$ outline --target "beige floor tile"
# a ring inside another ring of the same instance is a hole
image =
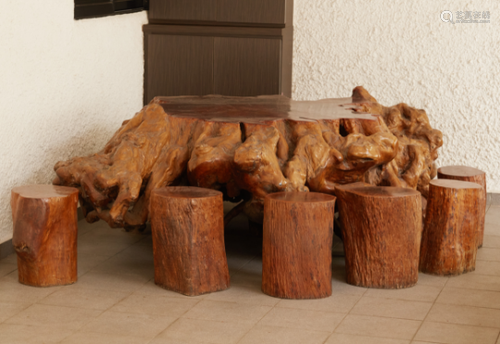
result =
[[[295,309],[279,308],[274,308],[264,316],[259,323],[259,325],[266,326],[272,326],[293,328],[329,332],[333,332],[343,319],[345,315],[341,313],[336,313],[315,311]]]
[[[144,245],[134,245],[136,246],[129,247],[95,267],[92,271],[103,272],[109,274],[131,274],[141,276],[148,279],[148,280],[154,278],[154,266],[152,248]]]
[[[500,236],[490,235],[486,235],[485,233],[483,241],[483,247],[478,250],[478,252],[482,250],[484,248],[495,248],[500,249]]]
[[[129,295],[129,293],[126,293],[114,291],[82,288],[75,284],[75,287],[70,287],[68,288],[64,287],[39,301],[41,304],[61,306],[101,310],[105,311]]]
[[[475,290],[449,287],[445,287],[441,293],[436,301],[436,303],[452,304],[457,305],[463,305],[477,307],[491,308],[500,309],[500,291],[497,292],[495,291]]]
[[[12,273],[1,278],[0,279],[0,302],[27,304],[27,305],[34,303],[59,290],[62,287],[54,287],[40,288],[23,285],[18,282],[17,270]]]
[[[432,302],[424,302],[401,300],[393,299],[375,298],[364,296],[360,300],[351,311],[350,314],[369,315],[404,319],[415,320],[423,320],[432,306]]]
[[[311,310],[342,313],[348,313],[354,306],[358,302],[362,295],[340,294],[333,293],[330,297],[321,299],[305,300],[291,300],[283,299],[274,307],[285,308],[302,309]]]
[[[194,319],[180,318],[153,340],[150,344],[183,343],[207,343],[230,344],[236,343],[249,331],[252,326],[251,324],[233,323],[230,324],[223,322]]]
[[[143,314],[172,316],[176,318],[181,316],[198,303],[199,300],[184,298],[178,298],[146,295],[142,294],[133,294],[113,306],[110,310],[116,312],[134,313]]]
[[[80,277],[78,281],[74,286],[83,288],[116,291],[126,293],[131,293],[140,289],[148,282],[147,278],[143,276],[127,274],[110,274],[103,272],[91,271]]]
[[[450,278],[447,284],[447,287],[483,290],[500,291],[500,276],[495,276],[483,275],[473,272]]]
[[[418,284],[414,286],[409,288],[393,290],[387,289],[368,289],[364,296],[395,299],[408,300],[412,301],[433,302],[437,297],[442,289],[442,287],[439,287],[427,285]]]
[[[253,259],[256,257],[252,256],[233,256],[227,255],[227,259],[228,267],[230,271],[237,271],[247,264]]]
[[[0,302],[0,323],[12,317],[29,307],[29,305],[27,304],[14,303]]]
[[[56,306],[50,305],[34,304],[16,315],[5,321],[8,324],[26,325],[35,326],[48,326],[59,327],[62,329],[77,330],[102,313],[98,310],[94,310],[77,308]]]
[[[490,207],[490,208],[486,214],[486,218],[484,219],[485,225],[485,229],[484,227],[485,233],[487,229],[495,230],[498,231],[498,229],[500,222],[500,212],[498,211],[494,211],[494,207]],[[489,225],[494,225],[492,226],[487,226]]]
[[[485,229],[484,234],[485,236],[489,235],[494,236],[500,236],[500,221],[495,222],[497,223],[485,223]]]
[[[242,303],[228,302],[201,300],[200,302],[183,315],[184,318],[210,320],[225,322],[233,322],[255,324],[267,313],[271,310],[272,307],[260,305],[253,305]]]
[[[60,343],[60,341],[72,334],[73,330],[68,329],[58,326],[55,328],[47,325],[41,326],[15,325],[13,324],[0,324],[0,343],[11,344],[51,344]]]
[[[158,315],[159,314],[151,315],[132,313],[113,312],[108,310],[81,329],[82,332],[90,332],[110,334],[114,335],[133,336],[144,338],[152,339],[168,327],[172,323],[177,319],[175,317]]]
[[[4,258],[0,261],[2,263],[13,264],[17,265],[17,254],[15,253],[13,253]]]
[[[237,282],[231,282],[230,288],[223,291],[207,294],[205,300],[234,302],[245,303],[257,305],[274,306],[281,300],[264,294],[261,290],[261,283],[245,283],[240,280]]]
[[[64,339],[60,344],[147,344],[151,339],[132,336],[125,336],[121,335],[100,333],[84,332],[78,332]]]
[[[156,285],[152,279],[138,289],[135,293],[138,294],[147,295],[160,296],[171,297],[182,298],[193,299],[197,300],[205,298],[208,294],[201,295],[197,296],[188,296],[172,291],[163,288]]]
[[[110,258],[109,256],[103,256],[91,254],[86,254],[78,252],[77,263],[78,265],[77,269],[78,273],[78,277],[80,277],[94,268],[100,264],[104,262]]]
[[[432,286],[440,288],[444,287],[444,286],[447,282],[449,278],[449,277],[440,276],[436,276],[422,273],[419,273],[418,281],[417,284],[420,285]]]
[[[476,267],[475,272],[478,274],[497,276],[500,276],[500,262],[486,261],[476,261]]]
[[[480,249],[479,249],[476,257],[477,261],[493,261],[500,262],[500,249],[484,247]]]
[[[410,342],[409,340],[405,340],[388,338],[373,337],[361,336],[347,334],[333,333],[324,344],[409,344]]]
[[[280,343],[287,344],[318,344],[323,343],[330,333],[326,332],[314,331],[295,328],[291,328],[268,326],[263,326],[259,325],[251,329],[237,344],[267,344],[265,343],[274,344]]]
[[[260,257],[256,257],[251,260],[247,263],[245,264],[239,269],[240,271],[252,273],[258,275],[262,275],[262,260]]]
[[[0,262],[0,277],[2,277],[11,273],[17,269],[17,264],[7,263],[2,262],[1,264]]]
[[[417,331],[421,323],[421,321],[410,320],[369,316],[349,314],[342,322],[335,331],[337,333],[343,333],[357,335],[389,338],[410,340]]]
[[[416,340],[431,342],[455,344],[494,344],[499,334],[499,330],[485,327],[479,327],[450,324],[446,324],[426,321],[422,325],[415,337]]]
[[[452,305],[436,303],[431,309],[425,321],[459,324],[475,326],[483,326],[487,327],[500,328],[500,310],[496,309],[483,308],[459,305]]]

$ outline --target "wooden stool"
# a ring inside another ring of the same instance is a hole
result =
[[[323,298],[331,295],[331,277],[333,229],[335,197],[330,195],[310,192],[280,192],[267,195],[264,204],[263,249],[262,258],[263,263],[262,284],[262,291],[271,296],[292,299],[302,299]]]
[[[230,282],[224,243],[223,196],[221,192],[203,188],[185,187],[168,187],[156,189],[152,193],[150,207],[155,273],[155,283],[161,287],[191,296],[227,289]]]
[[[425,273],[437,275],[456,275],[475,270],[475,265],[477,249],[477,229],[479,221],[477,209],[482,200],[482,187],[475,183],[443,179],[430,181],[429,188],[429,193],[420,254],[420,270]]]
[[[77,281],[77,217],[78,189],[70,187],[47,185],[30,185],[13,188],[11,194],[11,203],[13,222],[13,245],[17,253],[18,260],[19,282],[31,286],[43,287],[72,284]]]
[[[362,183],[356,183],[348,185],[336,187],[335,192],[339,200],[339,208],[346,262],[347,282],[356,286],[393,289],[411,287],[417,283],[421,232],[422,224],[421,193],[407,188],[369,186]]]
[[[482,247],[483,243],[484,235],[485,218],[487,197],[486,190],[486,176],[485,172],[475,168],[464,166],[446,166],[438,169],[438,179],[450,179],[471,182],[477,183],[483,187],[483,191],[481,194],[481,199],[478,205],[478,214],[479,218],[478,229],[478,234],[477,238],[478,242],[478,247]]]

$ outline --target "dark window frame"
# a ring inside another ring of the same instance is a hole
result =
[[[81,19],[102,17],[137,12],[148,9],[149,0],[74,0],[75,7],[74,10],[74,19]]]

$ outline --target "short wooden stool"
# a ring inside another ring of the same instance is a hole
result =
[[[353,285],[367,287],[394,289],[410,287],[417,283],[422,222],[421,193],[407,188],[367,186],[362,183],[349,184],[351,185],[340,186],[335,189],[338,200],[346,263],[347,282]]]
[[[31,286],[43,287],[72,284],[77,281],[77,217],[78,189],[70,187],[47,185],[27,185],[12,189],[11,196],[11,203],[13,222],[13,245],[17,253],[18,260],[19,282]]]
[[[487,197],[486,190],[486,173],[478,169],[466,166],[446,166],[438,169],[438,179],[448,179],[464,181],[477,183],[483,187],[483,191],[481,194],[481,199],[477,206],[479,219],[477,241],[478,239],[478,247],[482,247],[483,243],[484,235],[485,218]]]
[[[160,188],[153,191],[151,196],[150,207],[155,273],[154,278],[156,284],[166,289],[172,290],[189,296],[193,296],[227,289],[230,283],[228,267],[224,243],[223,196],[221,192],[203,188],[182,186]]]
[[[262,284],[262,291],[271,296],[290,299],[308,299],[329,297],[332,293],[331,280],[332,249],[335,197],[330,195],[310,192],[281,192],[267,195],[264,204],[263,249],[262,258],[263,263]]]
[[[429,188],[429,193],[421,247],[420,262],[420,270],[425,273],[437,275],[456,275],[475,270],[475,265],[477,249],[477,230],[479,219],[477,209],[482,200],[483,187],[475,183],[443,179],[430,181]]]

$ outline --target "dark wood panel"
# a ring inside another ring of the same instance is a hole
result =
[[[216,37],[214,43],[214,92],[217,94],[241,96],[251,96],[267,94],[280,94],[280,65],[281,43],[281,39]]]
[[[143,30],[145,33],[168,34],[198,36],[236,37],[244,37],[281,38],[283,29],[279,28],[242,27],[206,26],[172,25],[150,25],[152,24],[143,26]]]
[[[219,22],[250,23],[273,24],[285,24],[285,0],[218,0],[216,19]]]
[[[151,0],[149,6],[149,18],[151,22],[158,20],[189,21],[216,21],[216,11],[218,4],[218,0]]]
[[[145,86],[145,103],[149,102],[152,98],[158,95],[172,96],[177,95],[201,95],[213,93],[213,53],[214,37],[164,35],[147,34],[147,64]]]

